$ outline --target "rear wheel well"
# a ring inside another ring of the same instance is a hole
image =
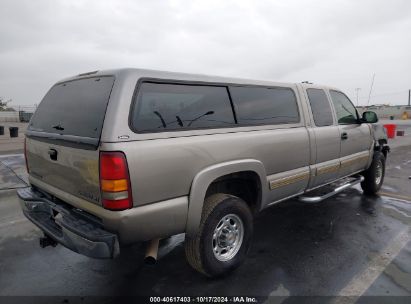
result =
[[[259,176],[255,172],[251,171],[244,171],[229,174],[222,176],[214,180],[209,186],[206,193],[206,198],[216,193],[221,193],[230,194],[238,197],[245,201],[254,215],[259,211],[259,205],[260,207],[262,193],[261,184]]]

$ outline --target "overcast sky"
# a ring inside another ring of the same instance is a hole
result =
[[[56,81],[67,76],[94,70],[121,67],[135,67],[290,82],[308,81],[340,87],[356,102],[355,88],[361,88],[359,95],[360,104],[367,104],[372,75],[376,74],[370,104],[380,103],[407,104],[408,91],[411,87],[411,0],[384,0],[254,1],[190,1],[186,0],[162,1],[115,0],[111,1],[43,0],[0,0],[0,96],[13,100],[14,105],[39,103],[46,92]]]

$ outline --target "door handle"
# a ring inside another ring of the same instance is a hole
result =
[[[341,135],[341,139],[344,140],[348,139],[348,134],[345,132],[344,131]]]
[[[57,151],[54,149],[49,149],[48,153],[50,157],[50,159],[56,161],[57,159]]]

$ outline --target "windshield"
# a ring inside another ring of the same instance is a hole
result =
[[[110,95],[114,82],[114,77],[111,76],[107,77],[96,77],[66,82],[57,84],[52,87],[43,99],[31,120],[29,125],[28,130],[33,131],[93,138],[100,138],[105,113]]]

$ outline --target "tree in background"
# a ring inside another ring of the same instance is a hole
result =
[[[0,97],[0,111],[15,111],[14,109],[7,106],[11,101],[12,103],[12,100],[10,99],[6,101],[5,100],[3,97]]]

